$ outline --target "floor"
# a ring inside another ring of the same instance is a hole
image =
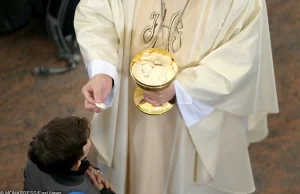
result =
[[[60,66],[66,64],[58,58],[55,49],[36,19],[33,19],[25,28],[9,35],[0,37],[0,95],[0,119],[1,123],[0,130],[0,190],[21,190],[23,185],[23,169],[26,162],[26,154],[29,142],[39,128],[55,116],[79,115],[91,118],[92,114],[83,110],[83,97],[80,91],[82,86],[87,82],[88,78],[83,64],[67,74],[44,77],[36,77],[31,75],[31,69],[39,65]],[[296,0],[267,0],[274,57],[278,96],[280,109],[280,114],[269,116],[269,123],[270,133],[268,138],[262,142],[250,146],[250,151],[257,189],[256,194],[300,194],[300,79],[300,2]],[[93,153],[90,158],[94,160]]]

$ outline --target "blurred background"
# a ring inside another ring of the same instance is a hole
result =
[[[88,81],[87,73],[79,54],[77,45],[73,38],[72,19],[72,12],[79,0],[50,0],[52,4],[47,0],[2,0],[0,6],[0,106],[0,190],[23,190],[23,170],[27,160],[27,151],[29,143],[39,128],[55,117],[74,115],[92,119],[92,114],[84,110],[83,104],[84,100],[81,90],[82,86]],[[300,194],[300,36],[300,0],[267,0],[271,36],[280,113],[269,117],[269,125],[270,133],[267,139],[259,143],[250,146],[250,152],[257,190],[255,194]],[[95,161],[95,151],[93,150],[90,155],[90,160]]]

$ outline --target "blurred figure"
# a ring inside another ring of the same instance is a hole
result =
[[[11,0],[7,1],[3,1],[1,2],[0,11],[0,35],[6,34],[14,31],[19,29],[23,27],[28,23],[30,19],[32,14],[31,11],[32,11],[31,4],[31,0]]]

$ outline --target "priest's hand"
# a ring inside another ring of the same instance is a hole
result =
[[[85,104],[84,102],[85,109],[94,112],[101,112],[101,109],[96,106],[95,103],[103,103],[103,102],[107,97],[111,91],[113,83],[113,81],[111,77],[105,74],[96,74],[96,75],[92,77],[88,83],[82,88],[82,93],[84,94],[85,100]]]
[[[164,90],[155,92],[151,91],[145,91],[144,93],[144,97],[146,101],[153,105],[160,105],[173,99],[176,93],[174,85],[172,84],[171,86]]]

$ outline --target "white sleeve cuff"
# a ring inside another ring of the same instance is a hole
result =
[[[118,81],[118,74],[116,68],[111,64],[105,61],[101,60],[93,60],[95,61],[91,61],[87,68],[88,74],[90,79],[97,74],[105,74],[111,77],[113,77],[112,78],[114,82],[114,86],[111,91],[107,98],[103,102],[106,106],[107,107],[103,109],[106,109],[112,106],[113,98],[115,95],[115,91],[117,87]]]
[[[176,92],[176,98],[179,109],[187,127],[189,127],[197,123],[204,118],[210,114],[216,108],[207,105],[201,102],[194,99],[187,93],[185,91],[181,86],[177,80],[174,81],[174,85]]]
[[[191,96],[187,93],[185,91],[181,86],[177,80],[174,81],[174,85],[176,92],[176,99],[178,104],[192,104],[193,102],[193,100]]]

